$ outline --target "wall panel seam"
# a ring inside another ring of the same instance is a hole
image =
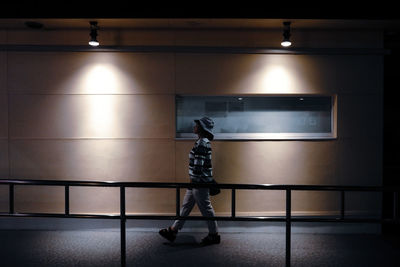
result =
[[[7,159],[8,173],[7,171],[8,177],[11,177],[11,166],[10,153],[11,155],[10,148],[10,139],[11,135],[10,130],[10,112],[11,108],[10,107],[11,103],[10,99],[9,86],[8,75],[9,77],[8,58],[8,52],[5,53],[6,61],[6,75],[5,79],[7,98]],[[8,30],[6,33],[6,43],[8,43]]]
[[[175,138],[176,136],[176,124],[177,126],[176,117],[176,101],[174,98],[174,106],[175,104],[174,112],[174,116],[173,118],[175,122],[174,129],[174,172],[174,178],[175,182],[178,182],[177,175],[177,169],[176,165],[177,159],[177,143]],[[173,69],[174,80],[173,89],[174,87],[173,93],[174,91],[174,96],[176,96],[177,86],[177,76],[176,57],[176,53],[173,53],[173,63],[174,71]],[[174,44],[176,40],[175,37],[175,30],[174,32]]]

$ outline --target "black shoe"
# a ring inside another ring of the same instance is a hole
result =
[[[171,242],[172,242],[176,239],[177,233],[177,232],[172,230],[171,227],[169,227],[165,229],[161,229],[159,232],[160,235],[165,238]]]
[[[200,244],[200,245],[205,246],[215,244],[219,244],[220,242],[220,235],[216,234],[210,234],[208,235],[204,238],[202,240]]]

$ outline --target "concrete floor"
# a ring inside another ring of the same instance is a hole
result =
[[[197,232],[193,233],[187,232],[181,232],[175,242],[171,244],[159,236],[157,232],[141,232],[127,229],[127,266],[222,266],[285,266],[285,235],[281,233],[221,233],[222,240],[221,244],[207,247],[201,247],[197,244],[206,233]],[[59,267],[74,266],[88,267],[93,266],[120,266],[120,234],[118,230],[50,231],[2,230],[0,234],[0,266],[4,267],[55,266]],[[293,233],[292,238],[292,266],[338,266],[342,267],[351,266],[400,266],[400,246],[393,241],[384,239],[381,235],[371,234],[299,234]]]

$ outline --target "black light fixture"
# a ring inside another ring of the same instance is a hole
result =
[[[23,24],[26,24],[24,25],[31,29],[41,29],[45,26],[41,23],[36,21],[27,21]]]
[[[90,21],[90,36],[91,38],[89,42],[89,45],[94,46],[98,46],[99,44],[99,42],[97,40],[97,29],[98,31],[97,21]]]
[[[283,41],[282,39],[281,45],[284,47],[290,47],[292,43],[291,44],[290,38],[291,34],[290,33],[290,26],[291,22],[287,21],[285,22],[283,22],[284,28],[283,37]]]

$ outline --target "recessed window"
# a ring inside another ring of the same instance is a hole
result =
[[[264,140],[275,139],[329,139],[336,138],[335,115],[335,96],[311,96],[307,95],[293,96],[184,96],[180,95],[176,97],[176,137],[179,139],[191,139],[197,137],[193,132],[193,120],[206,116],[211,117],[215,123],[214,131],[216,140],[233,139],[248,140],[257,139]]]

